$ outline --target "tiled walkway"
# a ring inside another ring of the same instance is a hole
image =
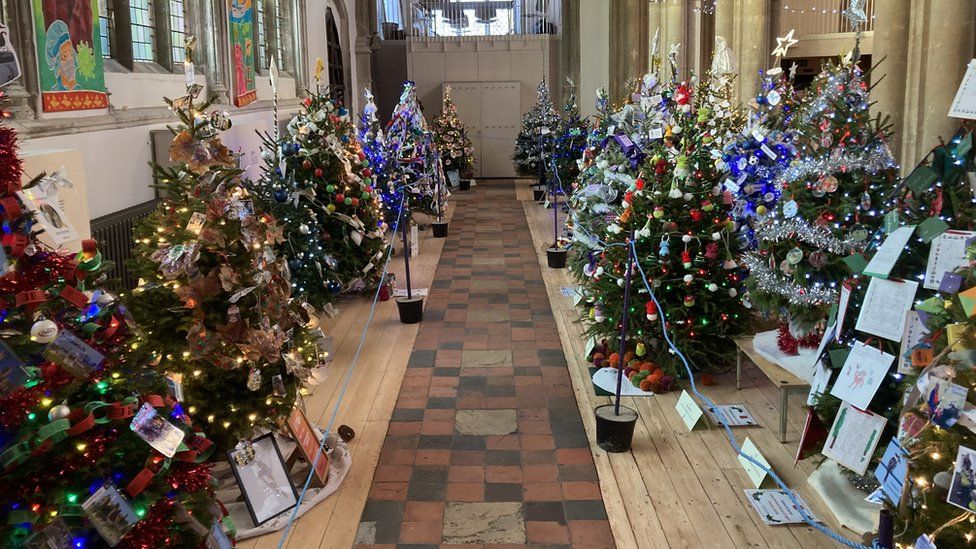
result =
[[[429,297],[427,308],[408,366],[357,533],[357,547],[427,548],[451,546],[496,548],[522,546],[609,548],[613,543],[593,463],[524,213],[510,181],[482,182],[472,191],[456,194],[456,210]]]

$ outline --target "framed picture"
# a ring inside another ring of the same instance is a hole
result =
[[[323,487],[327,481],[329,472],[329,459],[324,448],[318,456],[318,462],[314,461],[321,442],[316,435],[311,425],[302,410],[296,406],[288,417],[287,424],[289,430],[297,445],[296,451],[301,453],[309,464],[315,463],[315,480]]]
[[[269,433],[252,440],[253,456],[249,461],[243,460],[246,464],[241,465],[236,456],[239,450],[231,450],[226,453],[255,526],[260,525],[295,507],[298,501],[298,494],[289,477],[285,462],[273,434]]]

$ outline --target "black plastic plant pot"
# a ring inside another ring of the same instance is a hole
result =
[[[541,188],[535,188],[534,187],[533,192],[534,201],[539,202],[540,202],[544,199],[545,195],[545,189]]]
[[[470,190],[471,183],[471,179],[461,179],[459,182],[459,190],[463,191],[467,191]]]
[[[619,415],[615,414],[614,404],[597,406],[594,411],[596,422],[596,437],[598,446],[607,452],[616,453],[628,452],[631,448],[635,425],[639,416],[637,412],[631,408],[621,405],[619,409]]]
[[[411,324],[420,323],[423,318],[423,297],[417,297],[409,298],[405,297],[401,297],[396,299],[399,314],[401,323],[406,324]]]
[[[566,267],[567,259],[567,250],[562,248],[549,248],[545,251],[547,252],[548,267],[556,269],[561,269]]]
[[[434,238],[446,238],[448,235],[449,222],[445,221],[436,221],[432,223],[432,230]]]

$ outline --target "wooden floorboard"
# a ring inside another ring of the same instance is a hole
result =
[[[611,399],[594,395],[583,355],[583,328],[571,298],[563,296],[561,288],[577,286],[568,269],[556,270],[545,267],[545,248],[550,240],[552,213],[533,202],[526,193],[520,193],[554,312],[578,402],[591,443],[591,451],[595,459],[611,527],[619,547],[659,548],[664,547],[748,547],[761,548],[802,547],[819,548],[840,546],[809,526],[774,527],[765,525],[746,500],[744,490],[753,488],[722,428],[688,431],[674,408],[679,392],[646,398],[624,398],[624,403],[640,412],[632,451],[625,454],[608,454],[596,447],[592,408]],[[745,404],[761,426],[733,430],[740,445],[747,435],[753,440],[786,484],[797,491],[826,525],[854,540],[855,534],[840,528],[817,495],[808,486],[806,479],[815,468],[814,460],[805,460],[794,468],[793,458],[805,417],[803,396],[790,397],[787,443],[779,443],[778,430],[779,391],[751,364],[744,365],[741,391],[735,388],[734,372],[718,377],[717,385],[699,389],[718,404]]]
[[[357,437],[348,445],[354,462],[339,490],[297,520],[290,532],[285,547],[300,549],[316,548],[331,549],[351,547],[377,464],[395,403],[419,326],[400,324],[396,303],[392,299],[378,304],[354,373],[338,411],[335,426],[346,423],[356,431]],[[334,318],[322,320],[323,329],[333,337],[333,358],[326,381],[312,388],[305,404],[308,417],[324,428],[332,414],[345,377],[356,353],[372,302],[372,294],[339,300],[339,314]],[[435,272],[444,240],[432,238],[430,230],[421,231],[420,253],[410,260],[411,278],[414,288],[429,288]],[[238,543],[238,547],[245,549],[270,549],[278,547],[281,531]],[[402,288],[405,283],[402,255],[398,253],[392,258],[389,268]],[[464,193],[458,193],[453,200],[466,200]],[[453,203],[448,210],[448,219],[453,212]]]

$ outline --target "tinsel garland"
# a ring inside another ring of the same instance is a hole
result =
[[[170,528],[173,524],[176,501],[168,498],[163,498],[150,507],[146,514],[120,541],[116,547],[126,549],[147,549],[159,547],[165,547],[174,545]]]
[[[16,132],[12,129],[8,127],[0,127],[0,189],[7,189],[17,185],[21,182],[23,171],[22,163],[18,153],[17,136]]]
[[[819,306],[833,302],[837,296],[836,290],[818,285],[809,287],[800,284],[789,278],[782,276],[768,268],[765,261],[760,257],[758,253],[753,251],[743,255],[743,262],[750,273],[750,278],[754,280],[756,289],[765,293],[774,294],[787,298],[791,305]]]
[[[837,255],[847,255],[853,252],[862,252],[866,246],[867,242],[858,242],[851,239],[842,240],[835,237],[828,228],[812,225],[804,219],[795,217],[787,220],[767,219],[760,223],[756,230],[756,234],[760,240],[776,243],[786,239],[794,238],[799,241]]]
[[[871,174],[896,167],[896,163],[884,144],[872,144],[870,148],[853,155],[832,155],[828,157],[816,158],[805,157],[795,160],[791,166],[784,170],[777,179],[777,183],[785,187],[794,182],[803,180],[812,175],[818,175],[863,171]]]
[[[188,493],[196,492],[205,488],[210,484],[212,477],[212,473],[213,463],[201,463],[199,464],[194,464],[184,468],[174,468],[170,476],[167,480],[173,489],[182,491]]]
[[[799,338],[793,336],[790,332],[788,323],[781,323],[778,329],[777,340],[777,346],[783,353],[792,356],[797,356],[800,348],[818,348],[821,338],[818,333],[812,332]]]

